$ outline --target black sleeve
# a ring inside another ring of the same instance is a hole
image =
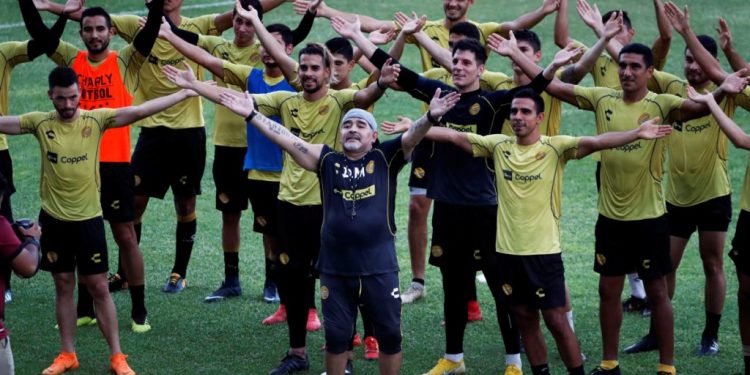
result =
[[[146,23],[144,27],[135,37],[132,43],[135,49],[143,56],[149,56],[158,35],[163,16],[163,8],[164,0],[154,0],[149,4],[152,4],[149,10]]]
[[[455,88],[445,84],[439,81],[426,78],[407,68],[401,65],[401,70],[397,82],[398,85],[416,99],[429,103],[436,89],[440,87],[443,92],[450,91],[455,91]],[[378,69],[382,69],[386,62],[391,56],[381,49],[379,47],[370,59],[370,60]],[[391,64],[400,63],[394,59]]]
[[[169,24],[171,28],[172,32],[182,39],[191,44],[196,45],[198,44],[199,36],[198,34],[179,28],[177,24],[176,26],[168,16],[166,19]]]
[[[541,72],[528,84],[523,86],[518,86],[510,90],[500,90],[492,93],[487,96],[493,104],[497,107],[510,103],[517,92],[524,89],[531,89],[540,95],[545,90],[551,81],[545,78]]]
[[[30,60],[34,60],[37,57],[43,54],[51,55],[56,50],[68,19],[67,15],[60,15],[51,30],[44,24],[38,11],[31,1],[19,0],[19,4],[25,25],[32,39],[28,44],[27,49],[27,54]]]
[[[24,23],[29,34],[32,39],[40,39],[45,37],[49,30],[43,21],[37,9],[31,0],[19,0],[19,6]]]
[[[299,44],[306,39],[310,32],[312,28],[315,18],[315,13],[307,11],[298,25],[297,28],[292,31],[293,35],[293,45],[295,46]]]

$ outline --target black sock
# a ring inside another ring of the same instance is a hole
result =
[[[541,364],[543,365],[531,366],[532,372],[533,375],[550,375],[550,372],[548,364]]]
[[[141,240],[142,227],[142,223],[138,222],[140,223],[134,223],[134,231],[135,229],[137,243],[140,244]]]
[[[138,324],[144,324],[147,314],[145,306],[145,286],[143,285],[136,286],[130,285],[129,288],[131,299],[132,308],[131,309],[131,318]]]
[[[188,265],[192,252],[197,225],[197,219],[187,222],[178,222],[176,230],[176,249],[174,266],[171,272],[179,274],[182,278],[186,278],[186,274]]]
[[[571,375],[585,375],[584,366],[582,365],[575,368],[569,368],[568,370],[568,374]]]
[[[272,273],[272,262],[269,258],[265,258],[265,274],[264,286],[269,283],[273,283],[275,284]]]
[[[235,279],[239,277],[239,252],[224,252],[224,265],[225,277],[227,280],[231,278],[231,279]]]
[[[78,292],[77,313],[77,317],[80,318],[86,316],[91,317],[95,317],[94,305],[92,297],[88,290],[86,285],[82,283],[78,283]]]
[[[702,335],[703,339],[718,339],[718,333],[720,324],[721,314],[717,314],[706,311],[706,323],[705,328]]]
[[[412,281],[413,282],[420,284],[423,286],[425,285],[425,280],[420,278],[413,278]]]

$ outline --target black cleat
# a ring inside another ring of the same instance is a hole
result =
[[[275,368],[269,372],[269,375],[285,375],[292,374],[296,372],[305,371],[309,370],[310,363],[308,358],[306,354],[305,357],[300,357],[296,355],[292,354],[287,354],[281,361],[278,367]]]
[[[632,345],[626,347],[623,352],[627,354],[632,354],[653,351],[658,349],[658,345],[657,341],[655,337],[649,334],[644,336]]]
[[[609,370],[604,369],[600,366],[598,366],[588,374],[591,375],[621,375],[620,369],[619,365],[614,368]]]
[[[718,354],[719,350],[719,344],[717,338],[703,338],[700,343],[697,352],[698,356],[714,356]]]
[[[643,313],[644,310],[648,308],[648,304],[646,298],[639,298],[631,295],[630,297],[622,302],[622,307],[624,312],[639,312]]]

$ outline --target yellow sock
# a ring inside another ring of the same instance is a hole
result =
[[[611,370],[615,368],[620,364],[617,360],[602,360],[600,364],[600,367],[604,370]]]
[[[657,372],[660,373],[666,373],[672,375],[676,375],[676,370],[675,366],[671,365],[665,364],[660,363],[657,368]]]

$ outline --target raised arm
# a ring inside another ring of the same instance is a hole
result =
[[[389,59],[385,64],[381,70],[381,73],[376,82],[371,84],[365,89],[357,91],[354,96],[354,103],[356,107],[365,109],[368,108],[381,97],[389,85],[395,83],[400,72],[400,65],[396,64],[392,64],[392,60]]]
[[[124,126],[135,122],[171,107],[184,100],[198,95],[197,93],[191,90],[187,90],[183,89],[169,95],[160,97],[140,104],[140,105],[118,108],[116,110],[115,124],[114,127]]]
[[[132,43],[135,49],[143,56],[149,56],[156,40],[159,35],[160,27],[163,22],[169,29],[169,24],[164,20],[163,13],[164,0],[153,0],[151,4],[145,25],[141,31],[137,33]]]
[[[728,24],[723,18],[719,18],[719,26],[717,29],[719,36],[720,47],[724,53],[733,70],[736,71],[748,67],[748,63],[739,53],[734,47],[732,34]]]
[[[563,48],[573,41],[569,35],[568,0],[560,0],[558,9],[555,20],[554,31],[554,39],[555,43],[559,48]]]
[[[0,133],[10,135],[16,135],[21,134],[21,126],[20,117],[16,116],[0,116]]]
[[[665,13],[674,28],[683,38],[688,48],[692,53],[694,58],[704,72],[715,84],[719,85],[724,81],[728,74],[723,69],[718,60],[711,55],[702,45],[693,31],[690,25],[689,15],[687,5],[684,9],[684,13],[673,2],[668,2],[665,6]]]
[[[582,158],[596,151],[613,148],[627,144],[640,139],[644,139],[648,140],[661,138],[671,134],[672,128],[670,125],[659,125],[659,117],[643,122],[639,127],[629,131],[619,132],[609,132],[594,136],[582,137],[579,142],[576,157]]]
[[[712,94],[717,102],[721,102],[726,95],[734,95],[740,93],[747,85],[750,80],[750,77],[745,77],[748,70],[744,69],[726,76],[726,78],[717,89],[712,92]],[[678,113],[679,118],[675,120],[686,121],[707,115],[710,111],[707,104],[703,102],[698,102],[690,100],[685,100],[680,108]]]
[[[430,103],[428,112],[414,122],[401,138],[404,155],[409,158],[414,148],[424,137],[429,129],[434,125],[438,125],[443,115],[453,108],[460,99],[460,94],[457,92],[450,92],[441,98],[441,91],[438,87]]]
[[[232,93],[221,93],[221,104],[240,116],[244,117],[247,122],[249,122],[271,141],[277,144],[289,154],[299,165],[308,170],[313,171],[317,170],[318,162],[322,148],[322,144],[311,144],[299,138],[291,133],[282,125],[266,117],[255,109],[252,97],[249,93],[245,92],[244,94]]]
[[[353,21],[355,18],[359,17],[361,21],[361,30],[365,32],[371,32],[375,30],[392,30],[396,27],[392,21],[375,19],[375,18],[369,16],[345,12],[328,6],[325,2],[321,1],[316,14],[319,17],[323,17],[331,20],[336,17],[344,19],[348,21]],[[308,0],[295,0],[295,10],[299,13],[309,2]]]
[[[303,17],[298,25],[292,32],[293,36],[293,40],[292,44],[296,46],[306,39],[310,32],[314,23],[316,17],[317,9],[320,4],[323,0],[314,0],[309,2],[306,8],[303,13]]]
[[[741,129],[724,111],[718,104],[712,94],[707,91],[703,94],[697,93],[692,87],[688,87],[688,95],[691,100],[706,104],[722,130],[734,145],[739,148],[750,150],[750,136]]]
[[[602,17],[597,5],[590,6],[586,0],[577,0],[577,10],[584,23],[592,29],[597,37],[600,37],[604,31],[604,25],[602,21]],[[611,57],[616,60],[618,57],[619,53],[623,46],[620,42],[615,39],[611,39],[606,48]]]
[[[297,63],[288,55],[284,49],[265,27],[258,16],[257,11],[250,6],[250,10],[245,10],[240,4],[239,0],[236,0],[236,8],[237,14],[246,19],[251,21],[255,29],[256,34],[265,50],[275,61],[281,69],[286,79],[291,82],[296,78]]]
[[[395,14],[396,22],[400,27],[401,29],[397,36],[396,40],[391,47],[388,53],[396,59],[400,59],[402,56],[407,37],[413,36],[420,45],[426,40],[431,40],[428,36],[420,31],[426,22],[426,16],[418,17],[414,12],[412,18],[410,18],[401,12]],[[428,49],[432,55],[433,50]],[[436,58],[440,58],[437,55]]]
[[[173,32],[172,28],[164,24],[163,23],[161,29],[159,32],[159,37],[169,41],[177,51],[189,59],[211,71],[214,76],[220,77],[224,77],[223,61],[204,50],[196,45],[189,43]],[[165,65],[167,68],[169,65]]]
[[[55,52],[58,46],[68,18],[67,14],[78,10],[82,5],[79,0],[71,0],[66,3],[65,9],[51,29],[44,24],[38,11],[32,2],[25,0],[19,0],[19,6],[25,26],[31,38],[27,46],[27,53],[29,60],[33,60],[37,57],[43,54],[51,55]]]
[[[609,42],[623,27],[622,17],[619,13],[612,16],[605,25],[604,30],[598,41],[592,47],[586,51],[580,59],[572,65],[566,68],[561,75],[561,80],[566,83],[577,84],[592,70],[597,60]]]
[[[165,65],[162,69],[162,71],[170,82],[174,83],[178,87],[188,90],[192,90],[215,103],[220,103],[219,95],[223,92],[237,92],[228,88],[216,86],[213,82],[206,82],[197,80],[193,71],[189,64],[187,62],[183,62],[183,66],[187,69],[182,70],[170,65]]]
[[[532,11],[522,15],[512,21],[503,23],[500,29],[501,34],[506,35],[510,31],[514,30],[531,29],[544,19],[548,15],[556,11],[558,8],[560,0],[543,0],[542,5],[538,8]]]
[[[652,46],[653,60],[656,64],[658,61],[659,65],[655,68],[660,70],[663,69],[669,52],[672,38],[672,29],[669,21],[665,14],[663,0],[653,0],[656,17],[657,26],[659,33]]]
[[[33,3],[39,11],[46,11],[55,14],[60,15],[65,13],[66,4],[55,3],[48,0],[33,0]],[[80,21],[81,13],[86,9],[82,7],[74,11],[66,14],[71,19],[76,21]]]

